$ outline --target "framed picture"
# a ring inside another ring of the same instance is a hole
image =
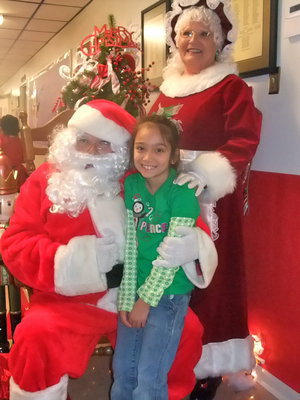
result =
[[[165,13],[171,9],[171,0],[160,0],[151,6],[141,11],[142,41],[142,66],[144,70],[144,78],[148,78],[153,86],[158,87],[162,82],[162,71],[166,64],[167,54],[167,50],[165,34]]]
[[[277,49],[278,0],[249,1],[232,0],[232,5],[238,21],[238,38],[235,44],[234,51],[234,59],[238,64],[241,77],[249,77],[259,75],[276,73],[279,69],[276,65]]]

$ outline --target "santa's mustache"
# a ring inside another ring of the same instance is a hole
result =
[[[128,161],[126,156],[124,160],[124,154],[119,153],[111,153],[101,156],[96,156],[80,153],[76,153],[68,162],[63,164],[59,171],[53,174],[48,180],[47,194],[50,200],[55,206],[56,212],[63,213],[65,212],[72,216],[78,216],[86,207],[88,202],[93,202],[99,196],[103,196],[112,198],[119,194],[120,190],[119,178],[123,175],[127,167]]]

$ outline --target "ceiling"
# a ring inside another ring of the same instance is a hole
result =
[[[0,86],[6,82],[11,77],[61,30],[93,0],[0,0],[0,12],[4,17],[4,21],[0,28]]]

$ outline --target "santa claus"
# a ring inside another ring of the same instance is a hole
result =
[[[14,343],[10,353],[9,366],[11,374],[10,399],[66,399],[68,378],[82,375],[100,337],[105,334],[113,343],[115,339],[116,323],[116,313],[111,312],[114,305],[107,297],[107,289],[117,287],[121,280],[123,254],[125,217],[123,200],[120,196],[120,180],[128,165],[128,149],[127,144],[136,121],[133,117],[120,107],[111,102],[95,100],[77,110],[69,122],[67,128],[57,132],[50,148],[49,161],[37,169],[26,182],[16,202],[15,212],[1,241],[3,259],[14,276],[35,290],[30,302],[30,308],[15,332]]]
[[[38,168],[25,183],[16,202],[15,212],[1,241],[3,258],[11,273],[22,282],[34,289],[29,309],[15,331],[14,344],[10,352],[9,365],[11,375],[10,400],[66,400],[68,377],[76,378],[83,374],[98,341],[105,334],[114,345],[117,323],[114,296],[121,279],[124,243],[125,212],[119,181],[128,166],[128,142],[136,122],[134,118],[117,104],[104,100],[94,100],[80,107],[73,115],[65,129],[56,132],[49,154],[49,161]],[[183,338],[184,346],[180,347],[178,356],[169,375],[170,399],[182,399],[194,385],[193,369],[200,357],[202,329],[197,317],[189,315],[189,331]],[[215,265],[215,249],[207,234],[202,232],[202,248],[207,247],[208,251],[203,253],[203,261]]]

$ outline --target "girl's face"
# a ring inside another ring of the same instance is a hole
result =
[[[170,164],[174,162],[171,158],[171,145],[162,136],[158,127],[152,123],[146,123],[141,125],[137,132],[134,143],[134,164],[139,173],[152,185],[150,186],[157,188],[163,184],[169,175]]]
[[[180,30],[178,42],[177,43],[180,56],[185,68],[185,74],[197,74],[206,68],[214,64],[215,60],[216,48],[213,33],[209,31],[208,26],[200,22],[191,21],[190,23],[185,26]]]

